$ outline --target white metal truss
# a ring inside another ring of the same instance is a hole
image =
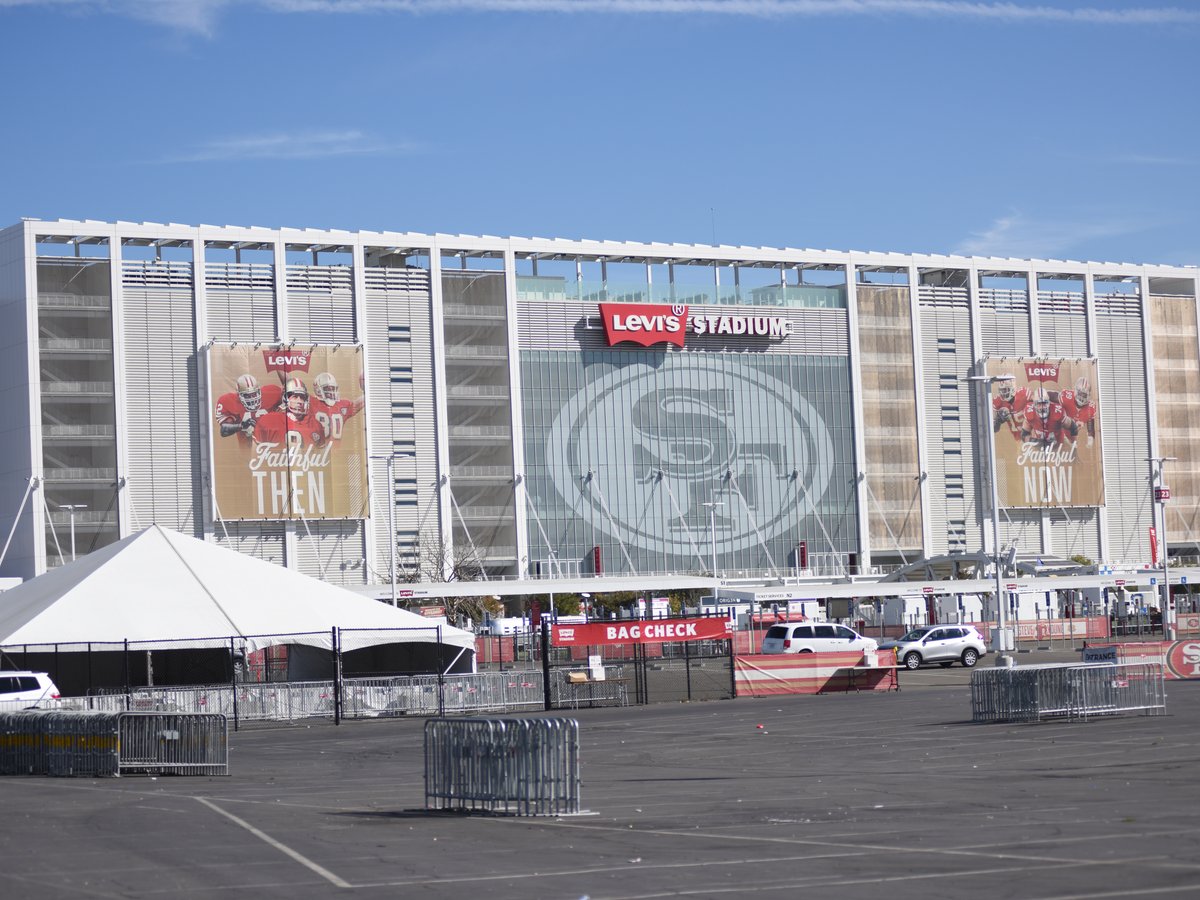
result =
[[[665,487],[673,510],[683,527],[689,543],[696,558],[703,569],[706,564],[693,538],[692,532],[670,486],[669,482],[665,477],[665,473],[662,469],[658,469],[655,474],[656,481]]]

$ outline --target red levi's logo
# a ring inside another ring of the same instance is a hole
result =
[[[609,347],[628,340],[647,347],[658,343],[667,342],[683,347],[687,320],[687,305],[677,305],[620,303],[600,303],[599,308]]]
[[[299,352],[277,351],[269,350],[263,351],[265,364],[267,371],[281,371],[285,372],[297,370],[309,372],[310,358],[307,353]]]
[[[1037,363],[1028,363],[1025,365],[1027,381],[1053,382],[1057,382],[1059,375],[1059,365],[1050,363],[1041,362]]]

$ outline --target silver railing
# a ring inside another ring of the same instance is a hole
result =
[[[1155,715],[1165,713],[1165,680],[1161,661],[1117,664],[1023,666],[1008,668],[975,669],[971,676],[972,717],[974,722],[1034,721],[1050,718],[1085,719],[1096,716],[1131,714]]]
[[[580,812],[580,771],[578,721],[571,719],[532,718],[528,719],[434,719],[426,722],[424,731],[425,803],[427,809],[449,809],[521,815],[566,815]]]
[[[341,717],[366,718],[408,715],[433,715],[544,709],[544,695],[541,671],[518,669],[465,675],[438,676],[434,675],[342,679]],[[246,683],[192,687],[144,687],[127,691],[116,689],[62,702],[92,710],[217,713],[245,721],[288,721],[309,718],[335,718],[335,683],[331,681]]]

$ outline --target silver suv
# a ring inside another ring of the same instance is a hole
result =
[[[973,667],[979,658],[987,654],[986,643],[978,631],[971,625],[929,625],[915,628],[897,640],[885,641],[880,646],[880,650],[895,649],[897,661],[909,669],[915,669],[923,664],[935,662],[946,668],[957,661],[966,667]]]

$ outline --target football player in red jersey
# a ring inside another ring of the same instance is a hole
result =
[[[321,446],[326,440],[324,429],[312,411],[308,391],[301,378],[289,378],[283,390],[283,404],[282,408],[258,419],[253,429],[255,441],[260,444],[287,444],[289,449],[294,447]]]
[[[221,437],[228,437],[237,434],[240,445],[249,448],[257,421],[277,408],[282,398],[282,387],[275,385],[261,386],[252,374],[246,373],[236,379],[235,390],[219,396],[215,409],[215,415]]]
[[[1078,434],[1078,425],[1066,415],[1061,404],[1052,401],[1049,393],[1043,386],[1033,390],[1031,402],[1027,404],[1023,414],[1022,437],[1023,441],[1032,441],[1045,446],[1062,443],[1069,437],[1073,439]]]
[[[1067,390],[1060,393],[1058,400],[1066,415],[1075,422],[1077,426],[1086,426],[1087,434],[1087,447],[1093,446],[1095,438],[1095,420],[1098,413],[1096,405],[1092,402],[1090,381],[1085,377],[1081,377],[1076,382],[1073,390]]]
[[[992,398],[993,412],[993,431],[997,433],[1006,422],[1014,438],[1020,440],[1022,428],[1021,424],[1028,399],[1028,392],[1026,388],[1015,390],[1012,376],[1010,374],[1007,379],[997,383],[997,396]]]
[[[335,377],[329,371],[317,375],[312,383],[316,397],[313,413],[322,426],[326,440],[341,440],[345,424],[348,420],[363,409],[364,401],[362,397],[355,400],[341,399],[339,387]]]

